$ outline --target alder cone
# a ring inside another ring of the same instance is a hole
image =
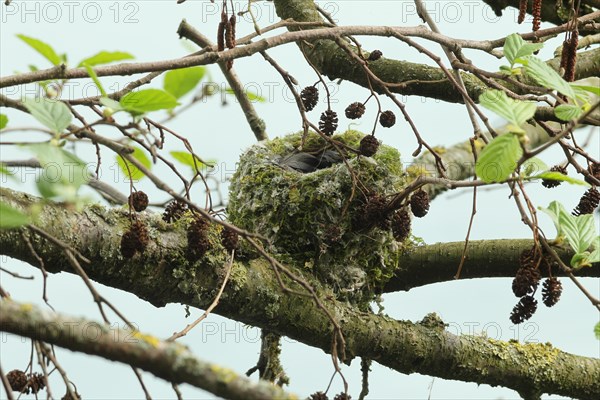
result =
[[[180,219],[187,209],[187,204],[177,200],[173,200],[166,206],[164,211],[162,217],[165,222],[170,223],[174,222]]]
[[[317,103],[319,98],[318,91],[317,87],[311,86],[307,86],[301,91],[300,96],[305,109],[309,111],[313,110]]]
[[[7,373],[6,376],[7,380],[13,391],[22,392],[26,389],[28,381],[27,375],[23,371],[15,369]]]
[[[325,135],[330,136],[334,133],[338,126],[338,120],[337,113],[329,109],[322,113],[319,123],[319,128]]]
[[[144,211],[147,207],[149,203],[149,200],[147,195],[142,191],[137,191],[132,193],[129,197],[129,204],[138,212]]]
[[[543,284],[542,291],[542,298],[543,302],[547,307],[551,307],[555,305],[559,300],[562,293],[562,285],[560,281],[555,277],[551,277],[546,279]]]
[[[351,104],[345,109],[345,114],[347,118],[352,119],[357,119],[361,118],[364,114],[366,109],[364,105],[359,102],[355,102]]]
[[[410,201],[411,210],[414,216],[420,218],[425,216],[428,212],[430,206],[429,195],[424,190],[420,189],[412,195]]]
[[[366,157],[371,157],[376,154],[376,153],[379,148],[379,141],[375,137],[371,135],[367,135],[361,140],[359,149],[361,154]]]
[[[585,192],[572,214],[576,216],[587,214],[592,214],[597,207],[600,203],[600,193],[594,186]]]
[[[236,249],[238,245],[239,239],[238,233],[234,231],[227,228],[224,228],[221,233],[221,242],[225,249],[229,252],[231,252]]]
[[[532,296],[528,295],[522,297],[515,307],[514,307],[510,316],[510,320],[515,324],[519,324],[531,318],[537,309],[537,301]]]
[[[382,127],[389,128],[395,125],[396,119],[395,114],[390,110],[386,110],[388,111],[385,111],[380,114],[379,121]]]

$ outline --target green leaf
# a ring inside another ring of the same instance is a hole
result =
[[[566,212],[561,212],[559,215],[559,225],[569,244],[575,253],[582,253],[588,249],[596,237],[596,229],[594,223],[594,218],[592,214],[581,215],[576,217]]]
[[[564,181],[573,184],[581,185],[586,186],[590,185],[584,181],[565,175],[559,172],[551,171],[547,171],[539,174],[531,177],[531,178],[536,179],[543,179],[560,181]]]
[[[541,172],[539,171],[544,171],[548,170],[548,166],[540,159],[536,157],[528,159],[522,164],[522,170],[525,176],[530,178],[534,174]]]
[[[113,62],[130,59],[134,59],[135,57],[129,53],[125,52],[116,51],[114,52],[102,51],[98,53],[81,61],[78,66],[83,66],[86,64],[92,66],[111,63]]]
[[[32,116],[55,133],[61,133],[68,127],[72,120],[72,114],[68,107],[62,102],[45,98],[25,98],[23,101],[24,106],[26,107]]]
[[[520,126],[535,115],[536,106],[534,102],[518,101],[508,97],[504,91],[498,90],[486,90],[479,98],[481,105],[503,117],[515,125]]]
[[[34,153],[44,170],[44,172],[36,182],[39,192],[43,197],[48,198],[62,197],[65,201],[74,202],[78,201],[77,193],[78,189],[89,180],[89,175],[85,162],[73,154],[65,150],[54,142],[33,144],[21,146]]]
[[[263,97],[255,93],[248,90],[246,90],[245,93],[249,100],[253,102],[255,101],[258,102],[267,102],[266,98]],[[231,88],[226,88],[225,90],[227,94],[235,94],[234,90]]]
[[[595,325],[594,330],[594,331],[596,338],[596,339],[600,340],[600,322],[599,322]]]
[[[575,99],[575,92],[568,82],[565,81],[559,74],[543,61],[536,57],[530,56],[525,57],[519,60],[525,65],[526,73],[533,78],[538,84],[547,88],[555,90],[564,95],[572,99]]]
[[[205,74],[205,67],[199,66],[187,68],[172,70],[166,73],[163,84],[164,90],[172,95],[177,99],[178,99],[194,89],[204,76]]]
[[[10,229],[19,227],[28,224],[29,220],[28,216],[4,202],[0,200],[0,229]]]
[[[583,113],[582,108],[578,106],[570,104],[562,104],[555,107],[554,112],[556,117],[564,121],[569,121],[574,120],[580,117]]]
[[[200,169],[204,166],[211,168],[213,168],[213,165],[210,165],[204,162],[197,157],[194,156],[188,152],[184,151],[171,151],[170,153],[173,158],[185,165],[191,167],[193,171],[196,171],[196,168]],[[195,163],[193,162],[195,158]]]
[[[573,88],[578,89],[592,93],[597,96],[600,96],[600,87],[594,86],[578,85],[570,84]]]
[[[51,46],[37,39],[26,36],[22,34],[19,34],[16,36],[22,40],[44,57],[54,65],[58,65],[62,63],[63,59],[59,56]]]
[[[523,40],[519,34],[513,33],[507,37],[503,48],[505,56],[512,66],[518,58],[519,58],[531,55],[536,51],[543,47],[543,43],[528,43]]]
[[[97,75],[93,69],[89,64],[84,64],[84,66],[90,76],[90,77],[96,85],[100,91],[102,97],[106,97],[108,95],[107,94],[100,81],[99,80]]]
[[[482,151],[479,157],[475,168],[478,177],[487,183],[496,182],[500,182],[506,180],[515,169],[520,158],[523,152],[516,134],[508,133],[497,137],[488,144]]]
[[[4,114],[0,114],[0,130],[4,129],[7,126],[8,122],[8,117]]]
[[[579,269],[585,266],[590,266],[588,259],[590,255],[590,253],[586,251],[581,253],[574,254],[570,261],[570,265],[575,269]]]
[[[133,164],[121,157],[122,156],[117,155],[116,158],[118,164],[122,171],[130,180],[135,181],[139,180],[145,177],[144,173],[141,171]],[[143,150],[137,147],[134,147],[134,151],[131,155],[145,167],[148,169],[150,169],[152,165],[151,161]]]
[[[554,224],[557,231],[557,237],[564,236],[561,230],[561,227],[559,221],[559,216],[562,212],[567,213],[564,207],[561,203],[556,201],[552,201],[547,208],[542,207],[538,207],[539,210],[545,213],[550,216]]]
[[[171,94],[159,89],[148,89],[135,92],[131,92],[122,97],[120,101],[121,106],[127,111],[135,113],[142,113],[164,109],[172,109],[178,104],[176,98]]]

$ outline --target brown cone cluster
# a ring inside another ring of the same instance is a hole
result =
[[[333,400],[351,400],[351,396],[343,392],[341,392],[335,396]]]
[[[149,200],[147,195],[142,191],[137,191],[132,193],[131,193],[128,200],[129,204],[135,211],[140,212],[145,210],[149,204]]]
[[[301,91],[300,96],[305,109],[309,111],[313,110],[317,103],[319,98],[318,91],[317,87],[311,86],[307,86]]]
[[[562,285],[560,281],[555,277],[551,277],[544,280],[542,287],[542,301],[547,307],[551,307],[556,304],[559,300],[562,293]]]
[[[394,214],[392,218],[392,232],[396,241],[402,242],[407,239],[411,231],[411,219],[409,214],[406,209],[401,209]]]
[[[225,228],[221,232],[221,242],[224,248],[230,253],[237,248],[239,240],[239,235],[235,231]]]
[[[43,374],[35,373],[28,375],[24,372],[20,370],[15,369],[7,373],[6,377],[10,386],[13,391],[26,394],[31,394],[29,393],[37,394],[38,392],[46,387],[46,380]]]
[[[588,172],[591,176],[600,181],[600,163],[593,163],[588,166]],[[596,184],[594,183],[590,177],[586,176],[585,181],[592,185]]]
[[[410,204],[411,210],[414,216],[420,218],[424,217],[428,212],[430,206],[430,202],[428,193],[421,189],[420,189],[411,196],[410,200]]]
[[[338,120],[337,113],[329,109],[324,112],[321,115],[319,123],[319,128],[325,135],[330,136],[334,133],[338,126]]]
[[[375,193],[368,196],[365,203],[363,204],[361,212],[357,213],[357,219],[353,222],[357,230],[367,230],[375,226],[378,226],[383,229],[388,229],[391,222],[387,212],[388,210],[388,202],[385,196]]]
[[[170,223],[174,222],[180,219],[183,215],[187,209],[187,204],[180,202],[177,200],[172,200],[166,207],[163,213],[162,217],[165,222]]]
[[[320,391],[319,391],[310,395],[309,399],[307,400],[329,400],[328,396],[324,393]]]
[[[542,181],[542,185],[547,188],[553,188],[559,186],[562,182],[563,181],[547,179],[543,179]],[[550,172],[558,172],[564,175],[567,175],[567,168],[559,165],[554,165],[550,170]]]
[[[131,224],[130,229],[124,233],[121,239],[120,250],[124,258],[131,258],[138,252],[143,253],[149,242],[149,234],[146,225],[142,221],[134,220]]]
[[[515,306],[511,312],[510,319],[513,324],[519,324],[531,318],[537,309],[537,302],[530,294],[521,298],[519,302]]]
[[[366,109],[363,103],[357,102],[355,102],[351,104],[345,109],[345,114],[347,118],[352,119],[357,119],[361,118],[364,114]]]
[[[210,248],[210,242],[208,236],[208,231],[209,221],[199,215],[195,215],[193,219],[188,226],[187,233],[187,245],[186,257],[190,262],[194,262],[200,259]]]
[[[597,207],[600,203],[600,194],[596,188],[592,187],[586,191],[580,200],[579,203],[573,211],[573,215],[577,216],[587,214],[592,214]]]
[[[395,124],[396,120],[395,114],[390,110],[389,110],[382,112],[379,117],[379,121],[382,127],[389,128],[391,127]]]
[[[512,290],[516,297],[521,297],[533,293],[537,287],[541,278],[541,274],[537,268],[526,266],[521,266],[518,270],[514,279],[512,283]]]
[[[28,378],[26,373],[20,370],[15,369],[7,373],[6,377],[13,391],[18,392],[24,392],[27,386],[28,382]]]
[[[360,145],[360,149],[359,147],[360,154],[366,157],[371,157],[376,154],[380,144],[378,140],[372,135],[367,135],[361,140]]]

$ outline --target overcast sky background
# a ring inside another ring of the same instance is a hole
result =
[[[219,17],[218,7],[207,0],[189,0],[180,6],[174,1],[102,1],[96,2],[14,1],[10,7],[0,7],[0,74],[4,76],[27,70],[30,64],[46,69],[50,64],[15,36],[21,33],[49,42],[58,53],[67,53],[71,66],[101,50],[131,52],[139,62],[181,57],[189,52],[175,32],[183,17],[208,37],[214,38]],[[561,301],[550,310],[541,304],[532,320],[514,327],[507,318],[517,300],[511,292],[511,279],[488,279],[437,284],[384,296],[385,311],[395,319],[421,320],[428,312],[437,312],[455,333],[485,334],[496,339],[551,342],[562,350],[588,356],[600,357],[600,345],[592,333],[599,316],[585,298],[568,280],[562,280],[564,289]],[[233,97],[224,108],[217,97],[197,105],[167,125],[188,138],[200,156],[218,160],[222,174],[231,174],[241,152],[256,141]],[[190,346],[199,358],[227,366],[242,374],[256,363],[260,345],[260,331],[213,314],[180,341]],[[370,379],[370,399],[422,398],[441,399],[518,399],[515,391],[416,375],[407,376],[374,364]],[[474,39],[495,39],[516,32],[528,32],[532,21],[516,25],[516,10],[510,10],[500,19],[481,1],[426,1],[427,7],[443,33],[455,37]],[[234,67],[248,88],[268,99],[255,107],[266,123],[270,138],[299,130],[301,123],[297,109],[280,76],[260,56],[236,60]],[[130,367],[58,349],[58,358],[85,399],[121,398],[132,399],[144,398]],[[402,98],[423,137],[432,145],[450,145],[468,138],[472,130],[464,107],[418,97]],[[448,192],[435,201],[427,218],[414,220],[414,233],[429,243],[464,240],[471,210],[471,191]],[[507,188],[479,191],[477,213],[471,239],[531,238],[529,229],[521,223]],[[191,317],[186,319],[184,306],[175,304],[158,309],[128,293],[97,285],[98,289],[144,331],[166,339],[202,313],[193,308]],[[318,2],[342,25],[394,25],[411,26],[420,24],[412,1],[357,1]],[[304,396],[326,388],[333,370],[329,355],[284,338],[282,362],[291,380],[289,391]],[[50,276],[48,291],[51,304],[63,313],[100,320],[95,304],[79,277],[64,273]],[[0,272],[1,285],[18,301],[41,304],[42,279],[39,270],[3,257],[2,266],[25,275],[35,275],[35,281],[22,281]],[[293,44],[268,52],[305,87],[318,80]],[[527,186],[531,197],[537,206],[546,206],[556,198],[571,210],[586,189],[564,184],[550,192],[539,184]],[[27,366],[30,348],[28,340],[2,334],[0,344],[2,368],[6,371]],[[394,39],[359,38],[366,50],[381,49],[386,57],[434,64],[430,60]],[[333,108],[340,115],[340,131],[351,125],[342,113],[350,102],[365,100],[367,91],[348,82],[330,84]],[[399,149],[407,163],[417,144],[408,126],[400,117],[393,129],[378,129],[377,138]],[[354,399],[360,391],[360,359],[342,368]],[[144,373],[146,383],[155,398],[174,398],[170,384]],[[278,21],[272,3],[261,2],[252,7],[261,27]],[[105,151],[103,178],[127,193],[128,183],[114,177],[114,157]],[[465,51],[479,67],[495,70],[503,62],[473,51]],[[2,108],[9,117],[9,127],[37,125],[32,117]],[[35,192],[33,175],[21,173],[19,183],[3,182],[1,184]],[[35,87],[5,88],[2,93],[13,98],[35,95]],[[11,147],[1,146],[0,160],[21,159],[29,155]],[[213,395],[182,384],[184,398],[211,399]],[[2,140],[44,140],[44,135],[21,133],[2,135]],[[147,192],[155,202],[166,198],[144,179],[136,187]],[[63,97],[80,97],[87,79],[71,83]],[[370,132],[375,111],[373,106],[354,128]],[[136,77],[118,79],[102,78],[104,86],[114,91]],[[543,153],[542,158],[551,165],[564,159],[558,151]],[[599,279],[583,279],[584,285],[593,293],[600,295]],[[549,42],[539,57],[550,58],[561,38]],[[253,30],[248,18],[237,23],[240,36]],[[309,115],[315,123],[326,105],[322,94],[319,105]],[[93,149],[81,147],[76,151],[84,159],[95,160]],[[551,236],[555,231],[549,219],[542,215],[540,224]],[[207,67],[216,83],[225,81],[216,66]],[[59,399],[63,393],[62,382],[53,379],[53,392]],[[598,134],[590,143],[590,151],[598,158]],[[172,140],[167,143],[166,150],[183,150],[183,146]],[[330,392],[331,396],[344,388],[337,377]],[[149,87],[161,87],[163,78],[159,76]],[[496,127],[503,122],[494,115],[488,114]],[[390,101],[381,97],[384,108],[394,109]],[[168,171],[158,166],[154,170],[167,176]],[[434,44],[427,45],[439,54],[443,52]],[[247,5],[236,1],[236,11]],[[83,190],[97,200],[99,195]],[[115,131],[102,131],[114,137]]]

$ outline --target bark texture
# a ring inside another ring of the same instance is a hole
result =
[[[550,345],[503,342],[476,336],[457,336],[445,331],[443,321],[433,314],[416,324],[362,312],[348,304],[336,301],[329,290],[311,277],[305,276],[327,308],[341,325],[345,337],[347,361],[355,357],[366,357],[403,373],[419,373],[450,379],[504,386],[515,390],[525,397],[548,393],[584,398],[597,398],[600,394],[600,360],[564,353]],[[149,226],[150,242],[144,253],[126,261],[119,253],[120,238],[129,220],[125,210],[108,210],[98,206],[90,206],[79,212],[67,209],[57,204],[46,204],[35,223],[91,259],[91,263],[83,266],[90,277],[97,282],[131,292],[157,306],[175,302],[205,309],[214,299],[226,259],[226,252],[218,243],[197,263],[191,264],[185,260],[185,229],[181,224],[166,225],[158,215],[144,214],[142,218]],[[333,336],[332,323],[311,298],[283,293],[269,263],[244,251],[234,264],[229,282],[215,312],[247,324],[254,325],[330,352]],[[72,271],[62,250],[45,239],[33,234],[31,239],[38,254],[45,260],[47,269],[53,272]],[[35,258],[29,251],[18,230],[0,230],[0,248],[3,254],[37,265]],[[29,195],[2,189],[0,199],[25,211],[37,199]],[[291,289],[301,290],[294,282],[285,281]]]

